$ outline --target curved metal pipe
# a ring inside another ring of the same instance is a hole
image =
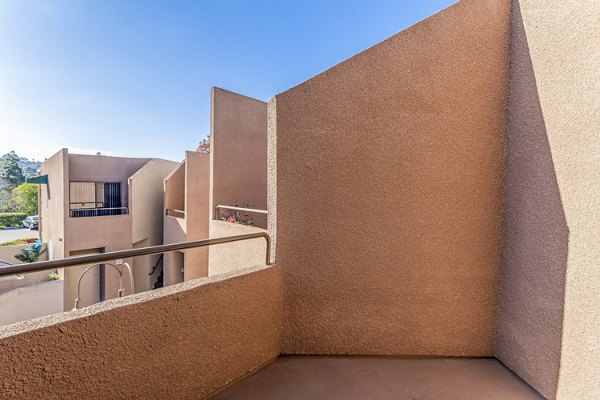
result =
[[[135,293],[134,288],[134,280],[132,270],[128,263],[123,263],[123,268],[127,268],[130,278],[130,284],[131,294],[133,294]]]
[[[118,297],[123,297],[124,288],[123,287],[123,274],[125,267],[128,270],[130,278],[130,285],[131,293],[134,294],[134,283],[133,276],[131,268],[128,263],[121,264],[121,270],[116,265],[107,262],[103,262],[102,264],[111,266],[116,270],[119,275],[119,288],[117,293]],[[83,276],[91,269],[100,264],[93,264],[86,268],[80,275],[78,280],[77,289],[77,297],[75,301],[74,309],[78,309],[80,300],[80,286]]]

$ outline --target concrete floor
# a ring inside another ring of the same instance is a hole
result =
[[[479,400],[544,399],[537,392],[495,359],[403,359],[356,357],[300,357],[290,356],[280,358],[254,374],[236,383],[214,396],[212,400],[309,400],[385,400],[389,399],[434,400],[470,399]]]

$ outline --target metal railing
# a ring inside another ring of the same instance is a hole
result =
[[[258,232],[256,233],[232,236],[220,238],[208,239],[145,247],[141,248],[117,251],[48,261],[40,261],[31,263],[17,264],[0,268],[0,277],[5,276],[25,273],[59,269],[89,264],[100,264],[115,260],[139,256],[156,254],[174,251],[247,240],[262,238],[266,241],[265,264],[270,266],[270,254],[271,240],[269,235],[264,232]]]
[[[219,211],[222,209],[237,211],[251,212],[255,213],[264,214],[268,214],[267,210],[254,209],[241,207],[234,206],[218,205],[216,207],[216,211],[215,215],[216,219],[220,219],[219,216]]]
[[[104,203],[99,201],[81,201],[77,202],[69,202],[71,209],[75,209],[82,208],[82,209],[87,208],[91,209],[92,208],[102,208],[104,207]],[[81,206],[77,208],[73,208],[74,205],[79,206]]]
[[[109,207],[107,208],[79,208],[70,210],[70,217],[74,218],[85,217],[110,216],[115,215],[123,215],[128,214],[128,207]]]
[[[164,215],[171,216],[178,218],[185,218],[186,214],[186,213],[184,210],[172,209],[167,208]]]

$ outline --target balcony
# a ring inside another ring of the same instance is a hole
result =
[[[253,400],[286,399],[440,399],[543,399],[535,391],[495,359],[409,359],[382,357],[321,357],[281,356],[283,309],[281,267],[265,265],[223,276],[191,281],[169,287],[109,301],[67,313],[0,328],[0,383],[7,398],[170,398],[175,392],[178,398],[201,398]]]
[[[200,398],[253,400],[286,399],[395,399],[399,398],[516,399],[543,399],[540,395],[494,358],[396,358],[384,354],[367,357],[330,354],[318,357],[285,355],[286,343],[298,339],[287,324],[286,285],[281,266],[270,265],[270,239],[265,232],[231,237],[159,246],[14,266],[7,273],[26,273],[40,269],[92,264],[112,259],[264,238],[267,242],[264,265],[190,281],[156,290],[110,300],[66,313],[41,318],[0,328],[0,385],[6,398],[169,398],[175,389],[178,398]]]
[[[547,8],[534,1],[461,1],[425,21],[270,99],[266,119],[255,118],[268,132],[267,152],[267,208],[246,196],[247,188],[259,187],[250,179],[229,180],[236,175],[219,166],[237,165],[243,171],[265,172],[246,161],[249,140],[239,140],[237,146],[219,145],[218,131],[246,132],[245,123],[230,125],[252,103],[263,108],[264,103],[225,97],[224,91],[212,90],[212,164],[221,148],[227,156],[215,166],[200,161],[202,174],[186,174],[199,191],[174,190],[164,206],[208,217],[205,207],[241,200],[268,211],[268,229],[278,256],[253,267],[218,274],[97,304],[82,309],[0,328],[0,386],[3,398],[75,398],[358,399],[539,399],[600,399],[599,324],[600,319],[598,221],[597,103],[585,95],[600,71],[590,62],[598,53],[590,34],[596,26],[597,2],[556,2]],[[181,168],[168,185],[186,187]],[[202,205],[190,206],[181,195],[188,193],[187,200],[202,198]],[[211,220],[232,229],[251,227]],[[221,194],[233,187],[238,192],[227,199]],[[166,218],[183,226],[181,218]]]
[[[97,207],[95,208],[80,208],[70,209],[70,218],[93,217],[106,216],[123,215],[128,214],[128,207]]]
[[[267,224],[266,218],[267,214],[267,210],[255,209],[247,207],[241,207],[237,205],[232,206],[224,205],[217,205],[215,208],[215,219],[240,224],[242,225],[255,226],[266,230]]]
[[[128,214],[128,208],[122,205],[128,203],[122,199],[122,186],[121,182],[75,181],[69,181],[69,215],[71,218],[92,217],[120,215]]]
[[[167,208],[166,210],[165,208],[165,215],[168,216],[174,217],[176,218],[185,219],[185,215],[186,215],[185,211],[176,209],[171,209]]]

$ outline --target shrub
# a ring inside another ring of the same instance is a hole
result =
[[[42,244],[41,240],[36,240],[34,244],[30,248],[21,249],[20,253],[14,256],[17,259],[23,262],[28,263],[34,262],[38,261],[40,255],[42,251]]]
[[[255,223],[253,218],[248,215],[250,214],[244,214],[240,211],[236,210],[231,210],[225,217],[221,217],[220,219],[230,223],[234,223],[251,226],[254,226]],[[245,208],[249,208],[249,205],[246,205]],[[239,207],[237,204],[233,207]]]
[[[10,246],[28,244],[34,243],[39,239],[35,238],[21,238],[23,239],[18,239],[1,243],[0,242],[0,246]]]
[[[6,226],[9,227],[22,226],[22,221],[27,217],[27,213],[18,213],[14,212],[16,213],[0,213],[0,225]]]
[[[48,275],[48,281],[52,281],[60,279],[60,274],[59,276],[58,272],[53,272]]]

